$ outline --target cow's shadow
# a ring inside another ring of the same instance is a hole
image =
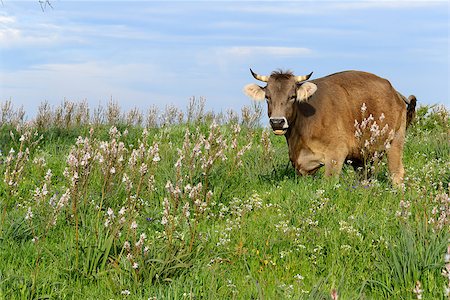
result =
[[[259,174],[258,176],[260,180],[265,182],[270,181],[275,181],[273,182],[279,181],[286,178],[290,179],[294,179],[297,175],[294,169],[289,161],[283,164],[279,164],[275,165],[273,169],[268,173],[263,174]]]
[[[268,173],[264,174],[259,174],[258,176],[260,181],[269,182],[278,182],[286,179],[296,181],[303,177],[303,176],[297,174],[296,170],[295,170],[290,161],[286,161],[288,162],[278,164],[274,166],[272,170]],[[314,174],[308,175],[306,176],[315,177],[323,175],[320,169]]]

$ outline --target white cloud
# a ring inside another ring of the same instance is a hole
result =
[[[399,9],[411,8],[432,7],[444,4],[448,1],[443,0],[431,1],[424,1],[396,0],[397,1],[389,0],[367,0],[357,2],[349,1],[341,2],[335,1],[331,1],[333,9],[346,10],[354,9],[356,10],[377,8],[394,9],[401,8]]]
[[[37,22],[33,24],[29,24],[25,21],[22,21],[13,16],[4,15],[0,15],[0,48],[22,47],[27,46],[32,46],[53,45],[63,40],[67,40],[68,38],[61,34],[62,27],[47,23],[41,23],[36,20]]]
[[[275,4],[271,1],[263,1],[263,5],[260,1],[255,0],[254,3],[250,1],[243,5],[229,6],[221,8],[223,10],[249,13],[273,15],[313,15],[334,14],[338,11],[353,10],[364,10],[376,8],[396,9],[430,7],[446,5],[448,1],[444,0],[429,1],[393,0],[374,0],[352,1],[330,0],[326,0],[310,2],[298,1],[291,1]]]
[[[292,57],[303,56],[303,57],[311,55],[313,51],[311,49],[302,47],[286,47],[264,46],[236,46],[222,49],[221,52],[230,55],[238,57],[264,56]]]
[[[2,26],[2,27],[7,24],[15,23],[16,20],[15,17],[3,15],[0,15],[0,26]]]
[[[59,104],[65,98],[76,101],[87,99],[93,107],[100,101],[108,101],[110,97],[119,100],[124,108],[128,109],[134,106],[147,107],[146,103],[158,101],[165,103],[170,103],[170,82],[173,82],[173,74],[161,70],[156,66],[145,64],[114,64],[106,62],[88,62],[75,64],[48,64],[36,66],[25,70],[10,72],[0,72],[0,101],[11,98],[17,106],[24,105],[28,112],[34,112],[41,101],[46,100],[53,105]],[[160,89],[151,89],[158,86]],[[185,99],[174,99],[179,100],[185,101]]]

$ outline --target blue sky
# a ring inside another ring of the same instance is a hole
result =
[[[369,71],[388,79],[404,95],[415,94],[421,104],[444,104],[450,108],[449,73],[449,1],[292,1],[288,2],[252,1],[195,1],[52,1],[54,9],[41,10],[37,0],[3,0],[0,10],[0,101],[11,100],[17,106],[23,105],[29,114],[34,114],[43,99],[54,105],[60,104],[64,98],[74,101],[86,99],[93,107],[108,102],[111,97],[126,110],[136,106],[145,111],[152,103],[163,108],[167,103],[185,108],[191,96],[206,97],[208,108],[218,111],[250,105],[250,100],[242,93],[243,85],[254,82],[249,71],[250,66],[257,73],[266,74],[277,68],[290,69],[299,75],[314,72],[314,78],[349,69]]]

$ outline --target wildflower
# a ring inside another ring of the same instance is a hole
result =
[[[187,218],[185,219],[189,219],[190,215],[189,205],[189,201],[188,203],[187,201],[183,208],[183,215]]]
[[[180,156],[176,163],[175,163],[174,167],[176,168],[180,168],[182,165],[183,156]]]
[[[133,186],[132,182],[126,173],[124,173],[122,178],[122,182],[125,183],[126,187],[126,190],[129,191],[131,190]]]
[[[338,300],[339,297],[336,289],[333,289],[331,292],[331,296],[332,300]]]
[[[417,280],[415,288],[413,289],[413,293],[416,294],[417,299],[422,299],[422,295],[423,291],[421,288],[421,284],[419,280],[418,282]]]
[[[47,185],[45,182],[42,188],[42,196],[46,196],[48,194]]]
[[[341,220],[342,221],[339,221],[340,228],[338,229],[342,232],[346,233],[350,236],[354,236],[360,238],[358,239],[362,239],[363,238],[361,233],[351,225],[345,221]]]
[[[128,251],[130,251],[131,247],[130,249],[131,246],[129,242],[130,241],[125,241],[124,244],[123,248]]]
[[[75,155],[72,152],[68,155],[67,162],[70,167],[77,167],[78,165],[78,160]]]
[[[167,181],[166,185],[165,186],[166,190],[170,193],[172,194],[174,193],[174,189],[173,185],[171,181]]]
[[[55,193],[49,200],[49,202],[48,202],[50,206],[54,207],[56,206],[56,202],[55,201],[57,196]]]
[[[46,180],[44,181],[50,182],[51,179],[53,174],[52,173],[51,169],[48,169],[48,170],[44,178]]]
[[[300,281],[304,279],[304,277],[299,274],[297,274],[293,277],[297,280]]]
[[[60,210],[61,209],[69,202],[70,196],[70,189],[67,189],[66,191],[61,197],[57,204],[56,209]]]
[[[121,291],[122,296],[123,295],[127,295],[127,296],[131,294],[132,293],[128,290],[125,290]]]
[[[144,176],[148,171],[148,166],[144,163],[143,163],[140,168],[139,172],[141,176]]]
[[[400,208],[400,211],[396,211],[396,214],[394,214],[398,217],[400,217],[406,220],[410,215],[411,217],[411,210],[410,212],[411,203],[410,201],[406,201],[402,199],[399,204]]]
[[[447,251],[445,255],[444,260],[447,264],[448,263],[450,262],[450,244],[447,248]]]
[[[132,268],[136,270],[137,268],[138,270],[139,266],[137,262],[134,262],[132,266]]]
[[[134,230],[137,229],[138,225],[137,225],[136,221],[133,221],[130,226],[130,229]]]
[[[33,213],[30,207],[29,206],[26,214],[25,219],[26,220],[31,220],[33,217]]]
[[[110,208],[108,208],[107,211],[107,215],[112,218],[114,217],[114,211]]]
[[[109,131],[109,135],[112,136],[116,136],[118,132],[118,129],[114,126],[112,126]]]
[[[121,207],[121,208],[118,213],[120,217],[121,216],[124,215],[126,211],[126,208],[125,207]]]
[[[363,103],[361,107],[361,113],[363,113],[364,114],[367,109],[367,107],[365,103]]]

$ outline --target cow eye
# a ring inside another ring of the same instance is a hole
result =
[[[291,102],[295,101],[297,98],[297,97],[298,96],[294,95],[290,97],[289,100]]]

